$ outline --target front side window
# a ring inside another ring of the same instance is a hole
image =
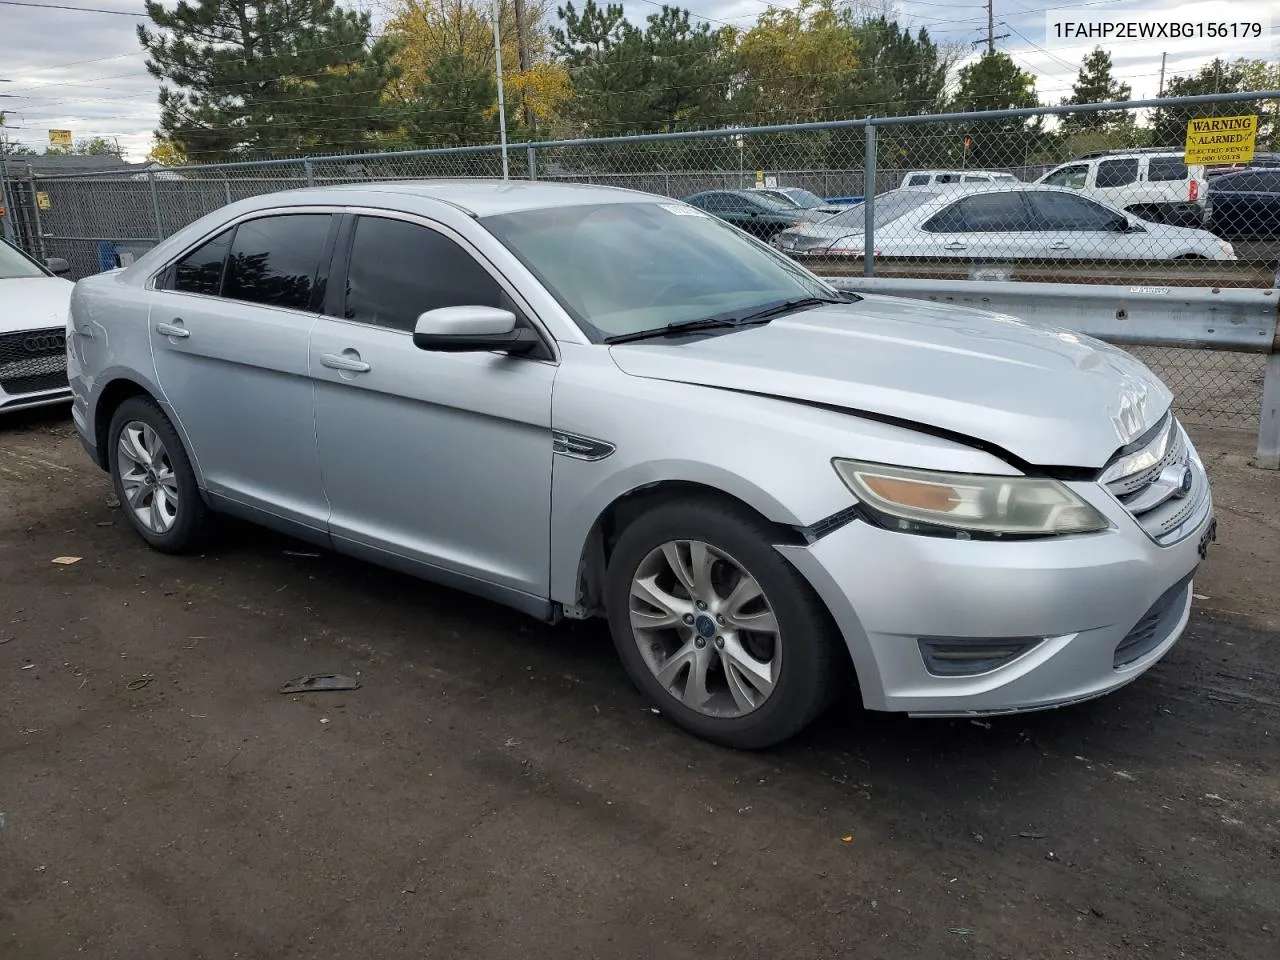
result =
[[[202,245],[175,264],[172,287],[175,291],[215,296],[220,294],[225,262],[230,246],[233,230],[227,230]]]
[[[0,279],[15,279],[42,278],[50,276],[22,253],[4,241],[0,239]]]
[[[348,319],[411,332],[420,313],[439,308],[457,306],[487,306],[513,309],[498,283],[468,252],[449,238],[429,228],[398,220],[364,216],[357,220],[349,260],[344,315]]]
[[[806,297],[837,298],[834,291],[794,262],[774,252],[717,219],[677,204],[645,202],[556,207],[483,218],[480,223],[522,261],[587,333],[599,339],[732,312],[746,312],[766,304]]]
[[[331,220],[330,214],[290,214],[245,221],[237,226],[232,243],[221,294],[227,298],[265,305],[310,311]]]
[[[1118,214],[1101,205],[1079,196],[1049,191],[1032,193],[1030,198],[1041,224],[1041,228],[1053,231],[1105,231],[1113,229],[1123,218]]]
[[[1100,188],[1125,186],[1136,182],[1138,178],[1139,162],[1137,158],[1105,160],[1099,163],[1095,180],[1095,186]]]
[[[930,184],[930,175],[926,174],[918,174],[911,176],[908,186],[922,186]]]
[[[1047,185],[1066,187],[1073,189],[1081,189],[1085,187],[1089,168],[1085,165],[1075,165],[1062,168],[1047,175],[1041,182]]]

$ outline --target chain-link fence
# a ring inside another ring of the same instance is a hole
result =
[[[603,184],[681,198],[753,234],[820,274],[1199,287],[1273,288],[1280,251],[1280,156],[1262,148],[1280,145],[1280,130],[1267,128],[1276,111],[1262,108],[1280,93],[1263,93],[939,116],[870,118],[837,122],[509,145],[505,153],[495,145],[395,153],[262,161],[59,177],[25,177],[10,167],[28,249],[39,256],[65,258],[77,278],[126,262],[184,225],[236,199],[297,187],[428,178],[510,178]],[[1257,356],[1150,348],[1141,352],[1176,392],[1185,418],[1244,424],[1258,417],[1262,359]],[[1244,135],[1227,115],[1253,117],[1259,151],[1248,165],[1232,164],[1227,149]],[[1198,137],[1217,162],[1201,163],[1186,155],[1185,125],[1214,118]]]

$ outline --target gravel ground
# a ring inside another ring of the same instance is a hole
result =
[[[1280,956],[1280,721],[1279,478],[1247,466],[1248,432],[1196,431],[1217,487],[1221,540],[1197,581],[1195,618],[1185,639],[1143,679],[1104,700],[1060,711],[987,721],[918,721],[865,713],[847,701],[795,742],[759,755],[718,750],[675,731],[628,685],[598,624],[549,628],[484,602],[326,553],[235,524],[209,555],[177,559],[147,551],[110,502],[108,479],[85,461],[62,410],[0,423],[0,958],[351,958],[494,957],[997,958],[1256,958]],[[284,697],[275,688],[302,673],[358,674],[359,691]]]

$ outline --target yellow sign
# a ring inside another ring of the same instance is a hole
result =
[[[0,203],[0,217],[3,217],[5,214],[5,208],[3,204],[4,203]]]
[[[36,193],[37,204],[40,210],[47,210],[51,209],[51,201],[48,194],[45,192],[41,191]]]
[[[51,146],[70,148],[72,147],[72,132],[69,130],[49,130],[49,142]]]
[[[1255,151],[1258,119],[1256,115],[1229,117],[1213,117],[1194,119],[1187,122],[1184,162],[1188,164],[1239,164],[1251,162]]]

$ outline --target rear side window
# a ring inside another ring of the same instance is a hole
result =
[[[1006,232],[1031,230],[1034,226],[1020,193],[1009,192],[972,197],[959,201],[935,216],[925,225],[925,229],[935,232]]]
[[[927,174],[918,174],[911,176],[909,182],[909,186],[917,186],[928,185],[930,181],[930,176]]]
[[[957,174],[945,173],[943,174],[938,174],[935,179],[935,183],[944,184],[959,183],[961,180],[961,176]]]
[[[215,296],[220,294],[225,260],[230,246],[232,231],[228,230],[197,248],[177,263],[174,268],[172,288],[176,291]]]
[[[725,194],[715,193],[695,197],[690,199],[690,203],[709,211],[723,211],[729,208],[728,199]]]
[[[223,297],[260,304],[302,310],[310,310],[331,220],[330,214],[291,214],[246,221],[237,226],[232,244],[223,287]]]
[[[1251,192],[1259,190],[1261,185],[1259,175],[1254,173],[1245,173],[1226,177],[1214,185],[1224,192]]]
[[[1187,180],[1189,175],[1186,164],[1180,159],[1176,157],[1153,157],[1149,159],[1148,182],[1174,182]]]
[[[515,310],[497,282],[470,254],[451,239],[431,229],[402,221],[373,217],[360,217],[356,224],[349,263],[344,312],[346,319],[412,332],[419,314],[438,308],[456,306],[489,306]]]
[[[1095,186],[1100,188],[1125,186],[1136,182],[1138,177],[1139,162],[1137,158],[1102,160],[1098,165],[1095,181]]]

